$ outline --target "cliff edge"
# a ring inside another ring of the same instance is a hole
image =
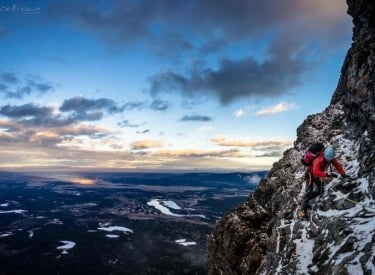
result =
[[[308,116],[297,130],[297,138],[293,147],[285,152],[283,158],[274,164],[267,178],[262,180],[254,193],[244,202],[220,220],[208,240],[208,253],[207,258],[209,274],[375,274],[375,86],[375,0],[347,0],[349,14],[353,19],[353,43],[347,54],[341,72],[340,79],[329,106],[321,113]],[[304,167],[300,164],[300,159],[307,147],[317,139],[336,148],[337,156],[350,178],[346,179],[325,180],[323,194],[313,201],[308,221],[297,219],[299,201],[304,192]]]

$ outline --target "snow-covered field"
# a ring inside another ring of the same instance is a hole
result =
[[[184,210],[178,204],[173,201],[169,200],[153,199],[152,199],[146,204],[153,207],[160,211],[161,213],[169,216],[180,217],[199,217],[204,219],[208,218],[204,215],[200,214],[180,214],[174,213],[170,210]]]

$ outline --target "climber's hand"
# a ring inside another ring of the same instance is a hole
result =
[[[350,177],[348,175],[344,173],[344,174],[341,175],[343,179],[346,179]]]

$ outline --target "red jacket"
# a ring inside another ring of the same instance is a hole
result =
[[[317,158],[314,162],[312,168],[312,173],[315,177],[319,177],[323,178],[327,177],[328,172],[327,174],[326,170],[328,167],[331,162],[337,170],[342,176],[343,174],[344,176],[345,172],[343,168],[339,162],[335,159],[334,159],[331,161],[329,161],[325,159],[323,154]]]

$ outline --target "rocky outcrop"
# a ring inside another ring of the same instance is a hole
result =
[[[257,189],[248,199],[218,222],[208,241],[208,270],[210,274],[375,274],[375,106],[375,0],[347,0],[349,13],[353,18],[353,43],[344,61],[339,82],[330,104],[322,113],[309,116],[297,130],[297,137],[294,148],[287,150],[281,160],[274,164],[267,178],[262,180]],[[297,213],[300,199],[304,192],[304,169],[299,161],[306,148],[317,139],[336,148],[337,154],[350,179],[336,179],[325,182],[324,190],[321,196],[313,201],[309,219],[305,221],[297,219]]]

